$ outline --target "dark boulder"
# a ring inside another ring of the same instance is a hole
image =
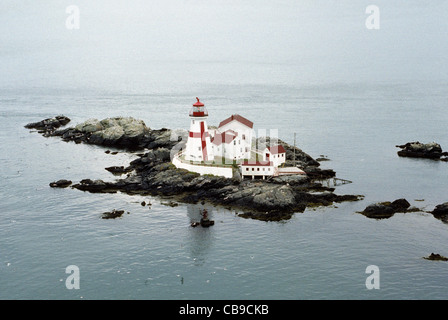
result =
[[[128,167],[125,168],[124,166],[113,166],[105,168],[108,171],[116,175],[121,175],[129,172],[133,170],[132,168]]]
[[[394,201],[390,204],[390,208],[391,206],[395,211],[396,212],[406,212],[407,210],[410,206],[410,204],[406,199],[402,198]]]
[[[409,142],[403,145],[397,145],[396,147],[403,149],[399,151],[398,150],[397,154],[402,157],[426,158],[431,159],[439,159],[445,154],[442,150],[440,144],[434,142],[425,144],[418,142]]]
[[[445,223],[448,223],[448,202],[446,202],[436,206],[433,210],[433,211],[428,212],[431,213],[437,219],[438,219]]]
[[[372,204],[369,205],[360,213],[370,218],[381,219],[386,219],[392,217],[395,213],[400,212],[406,212],[410,206],[409,202],[405,199],[401,198],[403,199],[398,199],[392,202],[384,202]]]
[[[448,258],[439,254],[437,254],[431,253],[428,257],[424,257],[424,259],[428,260],[437,261],[448,261]]]
[[[79,184],[74,184],[72,187],[79,190],[86,191],[93,193],[116,193],[119,188],[115,183],[107,182],[102,181],[104,180],[100,180],[82,179]]]
[[[50,187],[57,188],[65,188],[71,185],[73,181],[62,179],[57,181],[49,183]]]
[[[104,212],[102,215],[102,219],[114,219],[120,217],[124,214],[124,210],[117,210],[113,209],[112,211],[108,212]]]
[[[431,213],[435,216],[437,216],[448,215],[448,202],[447,202],[437,205]]]

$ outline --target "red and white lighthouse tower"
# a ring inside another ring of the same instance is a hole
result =
[[[203,103],[199,101],[199,98],[196,98],[197,102],[193,104],[193,106],[189,114],[191,121],[189,135],[188,137],[184,154],[186,160],[193,161],[210,161],[214,159],[214,156],[212,152],[210,137],[207,126],[206,120],[208,117],[208,113]]]

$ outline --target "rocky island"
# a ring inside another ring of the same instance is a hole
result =
[[[319,181],[336,177],[332,169],[321,169],[319,162],[298,148],[279,140],[275,143],[282,145],[286,151],[286,164],[299,166],[307,175],[277,176],[267,180],[242,180],[237,173],[232,178],[210,175],[204,175],[177,168],[171,162],[173,154],[182,148],[187,134],[186,130],[150,129],[143,121],[128,117],[107,118],[102,120],[90,119],[74,127],[60,128],[70,122],[69,117],[58,116],[29,124],[25,128],[34,128],[46,137],[59,137],[66,142],[85,143],[108,147],[120,148],[132,152],[138,152],[138,158],[130,162],[128,167],[110,167],[106,169],[116,175],[127,174],[126,178],[119,178],[110,182],[87,178],[72,184],[68,177],[51,183],[51,187],[70,187],[84,191],[102,193],[118,192],[171,197],[177,201],[187,203],[197,203],[206,202],[239,211],[242,217],[268,221],[288,220],[295,212],[302,212],[310,205],[327,206],[337,202],[361,200],[364,196],[356,195],[338,195],[334,193],[335,188],[326,187]],[[269,143],[269,138],[254,139],[254,143]]]

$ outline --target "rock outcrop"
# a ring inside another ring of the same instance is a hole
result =
[[[382,202],[368,205],[361,213],[362,214],[369,218],[379,219],[383,219],[392,217],[395,213],[400,212],[410,212],[419,211],[419,209],[411,207],[409,202],[406,199],[402,198],[396,200],[392,202]]]
[[[119,210],[113,209],[112,211],[108,212],[106,212],[102,213],[102,219],[113,219],[121,217],[124,213],[124,210]],[[129,215],[129,212],[128,213]]]
[[[434,142],[423,144],[425,143],[415,142],[409,142],[403,145],[395,146],[402,149],[396,153],[400,156],[405,157],[424,158],[438,160],[442,160],[446,161],[446,157],[448,156],[448,152],[443,152],[441,147],[439,143]]]
[[[71,121],[68,117],[61,115],[60,115],[53,118],[49,118],[36,122],[25,125],[25,128],[32,129],[37,129],[39,133],[43,134],[45,136],[49,136],[53,135],[56,130],[62,126],[64,126],[70,122]]]
[[[65,188],[71,185],[72,183],[72,181],[70,180],[63,179],[53,182],[49,183],[50,187],[57,188]]]
[[[150,130],[142,120],[138,120],[131,117],[116,117],[114,118],[107,118],[102,120],[90,119],[73,127],[55,131],[52,135],[59,136],[65,141],[73,141],[80,144],[81,142],[105,146],[109,146],[121,148],[134,149],[140,149],[150,131]]]
[[[433,211],[431,213],[435,216],[437,216],[448,215],[448,202],[447,202],[440,204],[436,206],[435,207]]]
[[[431,253],[428,257],[424,257],[424,259],[428,260],[437,261],[448,261],[448,258],[439,254]]]
[[[435,206],[435,207],[432,212],[431,210],[429,213],[430,213],[436,218],[446,223],[448,223],[448,202],[446,202],[441,204]]]

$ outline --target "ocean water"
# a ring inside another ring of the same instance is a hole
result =
[[[380,30],[368,30],[365,25],[367,2],[333,1],[226,2],[210,1],[168,1],[158,5],[142,2],[109,1],[32,4],[25,1],[2,1],[0,8],[0,162],[0,299],[448,299],[447,263],[422,259],[433,252],[448,256],[448,225],[425,212],[399,213],[386,220],[369,219],[358,213],[371,203],[402,198],[427,211],[447,200],[448,163],[429,160],[398,158],[396,145],[412,141],[435,142],[448,149],[446,130],[448,92],[445,4],[442,0],[423,5],[416,1],[398,3],[376,2],[381,14]],[[279,138],[293,144],[295,132],[297,146],[315,158],[325,155],[329,158],[321,167],[334,169],[339,177],[353,182],[336,188],[338,194],[364,194],[364,200],[308,209],[283,222],[264,222],[239,218],[234,210],[206,205],[163,205],[169,199],[121,194],[91,194],[72,189],[53,189],[47,184],[58,179],[117,179],[104,167],[127,164],[136,156],[120,151],[115,155],[105,153],[106,148],[64,142],[57,138],[46,138],[23,125],[63,113],[72,119],[71,126],[90,118],[130,116],[144,120],[150,128],[189,128],[188,111],[198,95],[208,108],[210,126],[237,112],[255,123],[255,134],[278,132]],[[66,7],[73,4],[80,8],[80,29],[66,29]],[[216,224],[208,229],[189,226],[206,206]],[[67,267],[75,264],[80,270],[80,289],[66,289]],[[366,268],[372,264],[380,269],[380,288],[368,290]],[[103,220],[100,213],[118,208],[127,212],[119,219]],[[143,208],[141,201],[152,202]]]

